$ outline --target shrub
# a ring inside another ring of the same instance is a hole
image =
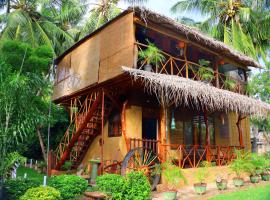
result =
[[[37,199],[44,200],[60,200],[62,199],[59,191],[52,187],[48,187],[40,186],[39,187],[33,188],[28,189],[25,194],[21,197],[20,196],[20,200],[39,200]]]
[[[231,170],[235,173],[237,178],[241,178],[241,176],[247,169],[250,165],[249,163],[250,155],[249,153],[244,151],[238,150],[235,151],[236,155],[236,159],[233,160],[229,166]]]
[[[211,165],[212,164],[206,161],[202,161],[204,162],[200,163],[200,167],[198,169],[195,174],[195,177],[198,182],[202,184],[203,183],[204,183],[206,179],[209,175],[209,168]]]
[[[151,188],[150,184],[146,176],[141,172],[132,172],[128,174],[127,174],[125,183],[124,188],[124,194],[123,199],[128,200],[135,200],[133,199],[140,200],[145,200],[150,199],[151,189]]]
[[[72,166],[72,162],[68,161],[67,160],[61,168],[61,170],[65,171],[70,170]]]
[[[70,200],[75,198],[76,196],[80,195],[87,189],[88,185],[87,181],[84,179],[78,176],[72,175],[63,175],[59,176],[55,176],[49,179],[48,185],[55,188],[60,191],[62,198],[66,200]]]
[[[116,200],[121,199],[123,199],[123,188],[125,183],[125,179],[123,176],[115,174],[104,174],[106,175],[99,176],[97,177],[96,182],[98,189],[105,193],[109,198],[111,197]]]
[[[36,187],[40,185],[40,184],[37,180],[27,179],[18,178],[16,179],[9,179],[4,182],[4,187],[7,194],[8,199],[15,200],[17,200],[30,188]]]

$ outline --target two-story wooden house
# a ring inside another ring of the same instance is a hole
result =
[[[135,168],[139,166],[147,171],[157,158],[162,161],[169,159],[182,168],[198,167],[199,163],[205,159],[219,166],[227,164],[234,156],[234,149],[250,149],[250,130],[249,115],[266,116],[270,109],[270,105],[248,97],[245,90],[248,79],[249,67],[259,68],[260,66],[256,61],[203,34],[196,29],[187,26],[148,10],[140,8],[131,8],[123,12],[115,18],[75,44],[55,60],[56,74],[53,98],[54,102],[63,105],[70,111],[70,125],[65,132],[62,140],[55,152],[56,158],[54,168],[59,170],[66,161],[72,161],[74,169],[94,158],[100,158],[102,165],[102,170],[106,170],[110,164],[122,165],[122,174],[125,170]],[[147,57],[142,57],[140,52],[147,51],[149,43],[157,48],[161,58],[157,63],[146,70]],[[130,151],[138,146],[148,150],[152,149],[151,154],[144,151]],[[138,154],[143,161],[136,161]],[[203,72],[208,74],[205,80]]]

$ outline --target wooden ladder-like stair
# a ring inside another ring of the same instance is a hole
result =
[[[87,151],[91,144],[98,135],[101,134],[102,114],[102,98],[99,94],[89,110],[86,114],[77,116],[78,124],[78,128],[77,126],[76,131],[73,135],[67,146],[62,154],[60,159],[56,163],[55,170],[59,170],[68,159],[72,162],[72,168],[75,169],[79,166],[83,159]],[[104,123],[112,110],[113,106],[109,99],[105,98],[104,101]]]

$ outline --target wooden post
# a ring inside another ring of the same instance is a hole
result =
[[[102,91],[102,107],[101,114],[102,118],[101,123],[101,174],[103,174],[104,164],[104,97],[105,99],[104,91]]]
[[[242,130],[241,123],[242,119],[245,119],[242,117],[241,116],[239,113],[238,119],[236,124],[238,129],[239,139],[239,145],[242,147],[244,147],[243,139]]]
[[[122,108],[121,117],[121,125],[122,131],[126,145],[127,151],[131,150],[130,149],[129,140],[127,137],[126,128],[126,108],[128,101],[125,101],[123,104]]]
[[[218,59],[215,59],[214,69],[215,83],[215,87],[219,88],[220,87],[219,84],[219,79],[218,64]]]
[[[166,110],[165,106],[161,106],[160,113],[160,138],[159,138],[161,142],[160,145],[159,150],[161,157],[162,161],[165,157],[164,152],[164,144],[166,144]]]
[[[190,69],[188,69],[187,56],[186,57],[187,49],[187,43],[184,48],[184,57],[186,68],[186,78],[189,78],[189,74],[188,70]]]
[[[204,111],[204,118],[206,129],[206,136],[205,141],[206,139],[206,158],[209,163],[211,158],[210,155],[211,157],[210,152],[210,148],[209,150],[210,146],[210,138],[209,129],[208,120],[207,111]]]

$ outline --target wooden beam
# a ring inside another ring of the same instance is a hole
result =
[[[126,100],[123,104],[122,108],[121,117],[121,124],[122,132],[126,145],[127,151],[131,150],[130,149],[130,142],[128,138],[127,139],[126,126],[126,108],[128,101]]]
[[[219,65],[218,60],[219,59],[215,58],[214,67],[214,73],[215,81],[215,85],[218,89],[220,87],[219,82],[219,74],[218,69]]]
[[[244,118],[245,120],[245,117],[242,117],[239,113],[238,118],[238,119],[236,123],[238,129],[239,139],[239,145],[242,147],[244,147],[243,136],[241,122]]]
[[[101,174],[103,174],[104,166],[104,111],[105,101],[104,103],[105,99],[105,93],[103,89],[102,94],[102,104],[101,117],[102,115],[101,124]]]
[[[165,160],[164,150],[163,145],[166,144],[166,107],[162,105],[161,107],[160,105],[160,135],[159,133],[160,138],[157,138],[161,141],[159,149],[159,153],[160,153],[162,161],[164,158]]]

